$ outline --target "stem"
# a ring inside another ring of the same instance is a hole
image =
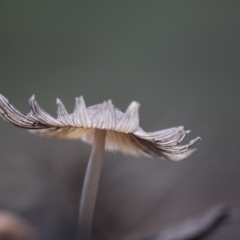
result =
[[[104,149],[105,145],[106,131],[104,130],[100,130],[96,129],[94,135],[94,141],[92,150],[90,158],[88,164],[84,180],[82,193],[80,202],[79,219],[78,225],[77,240],[91,240],[91,233],[92,223],[95,205],[97,194],[99,182],[102,166]]]

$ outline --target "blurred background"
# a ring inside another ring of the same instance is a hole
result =
[[[132,100],[140,101],[140,124],[145,131],[152,131],[182,125],[192,130],[185,142],[198,136],[202,136],[202,141],[197,143],[198,151],[189,159],[177,163],[159,159],[135,158],[116,153],[106,153],[98,195],[93,227],[94,239],[119,239],[134,240],[160,231],[169,225],[201,213],[218,203],[225,203],[231,206],[240,207],[240,161],[239,157],[240,111],[239,106],[240,92],[240,28],[239,1],[217,1],[90,1],[0,1],[0,92],[8,98],[12,104],[24,113],[29,112],[28,99],[33,93],[43,109],[56,116],[56,96],[61,99],[69,111],[72,111],[75,97],[83,95],[88,106],[110,99],[119,108],[124,111]],[[74,239],[76,229],[78,205],[85,171],[91,148],[80,141],[64,141],[38,138],[22,129],[15,128],[1,120],[0,125],[0,209],[17,215],[29,223],[39,240],[59,240]],[[211,240],[240,239],[239,222],[221,228],[211,236]]]

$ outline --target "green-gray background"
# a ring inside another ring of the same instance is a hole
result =
[[[189,159],[180,163],[174,163],[163,160],[127,157],[120,154],[106,153],[95,214],[94,233],[96,239],[137,239],[141,236],[160,231],[164,227],[200,213],[219,203],[225,203],[239,208],[240,192],[240,159],[239,155],[240,113],[240,27],[239,1],[144,1],[0,1],[0,92],[8,98],[19,109],[24,112],[28,111],[28,98],[34,94],[42,107],[54,115],[56,110],[55,100],[58,96],[71,112],[75,96],[83,95],[88,106],[109,99],[118,107],[124,110],[133,99],[141,102],[140,115],[140,124],[147,132],[174,126],[183,125],[192,131],[187,140],[199,135],[203,140],[197,144],[198,151]],[[73,239],[77,216],[77,208],[85,168],[91,148],[79,141],[62,141],[41,139],[31,135],[24,130],[15,128],[1,121],[0,126],[0,208],[13,211],[24,217],[36,227],[40,240]],[[211,236],[211,240],[240,239],[239,223],[225,226]]]

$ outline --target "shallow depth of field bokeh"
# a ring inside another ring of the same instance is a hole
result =
[[[152,131],[182,125],[192,130],[186,141],[198,136],[202,136],[202,141],[197,143],[198,151],[189,159],[177,163],[159,159],[134,158],[117,153],[106,153],[98,195],[93,228],[95,239],[138,239],[142,236],[157,232],[169,225],[194,216],[219,203],[225,203],[235,207],[240,207],[240,158],[239,154],[240,138],[240,17],[239,13],[240,3],[236,1],[101,1],[91,2],[25,1],[0,1],[0,92],[7,97],[14,106],[27,113],[29,111],[28,99],[33,93],[44,110],[56,116],[55,98],[59,97],[70,112],[73,108],[75,96],[83,95],[88,106],[109,99],[119,108],[124,111],[132,100],[140,102],[140,126],[147,131]],[[76,227],[78,205],[85,170],[91,148],[80,141],[64,141],[39,138],[0,120],[0,210],[6,210],[18,215],[31,224],[40,240],[59,240],[74,239]],[[209,240],[238,240],[240,236],[239,222],[221,227]]]

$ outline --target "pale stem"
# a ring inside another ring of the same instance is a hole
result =
[[[92,223],[95,205],[100,177],[101,173],[103,159],[104,147],[105,149],[106,130],[100,130],[96,129],[94,135],[94,141],[92,150],[90,158],[87,167],[84,180],[82,193],[80,202],[79,219],[78,225],[77,240],[90,240],[91,238]]]

